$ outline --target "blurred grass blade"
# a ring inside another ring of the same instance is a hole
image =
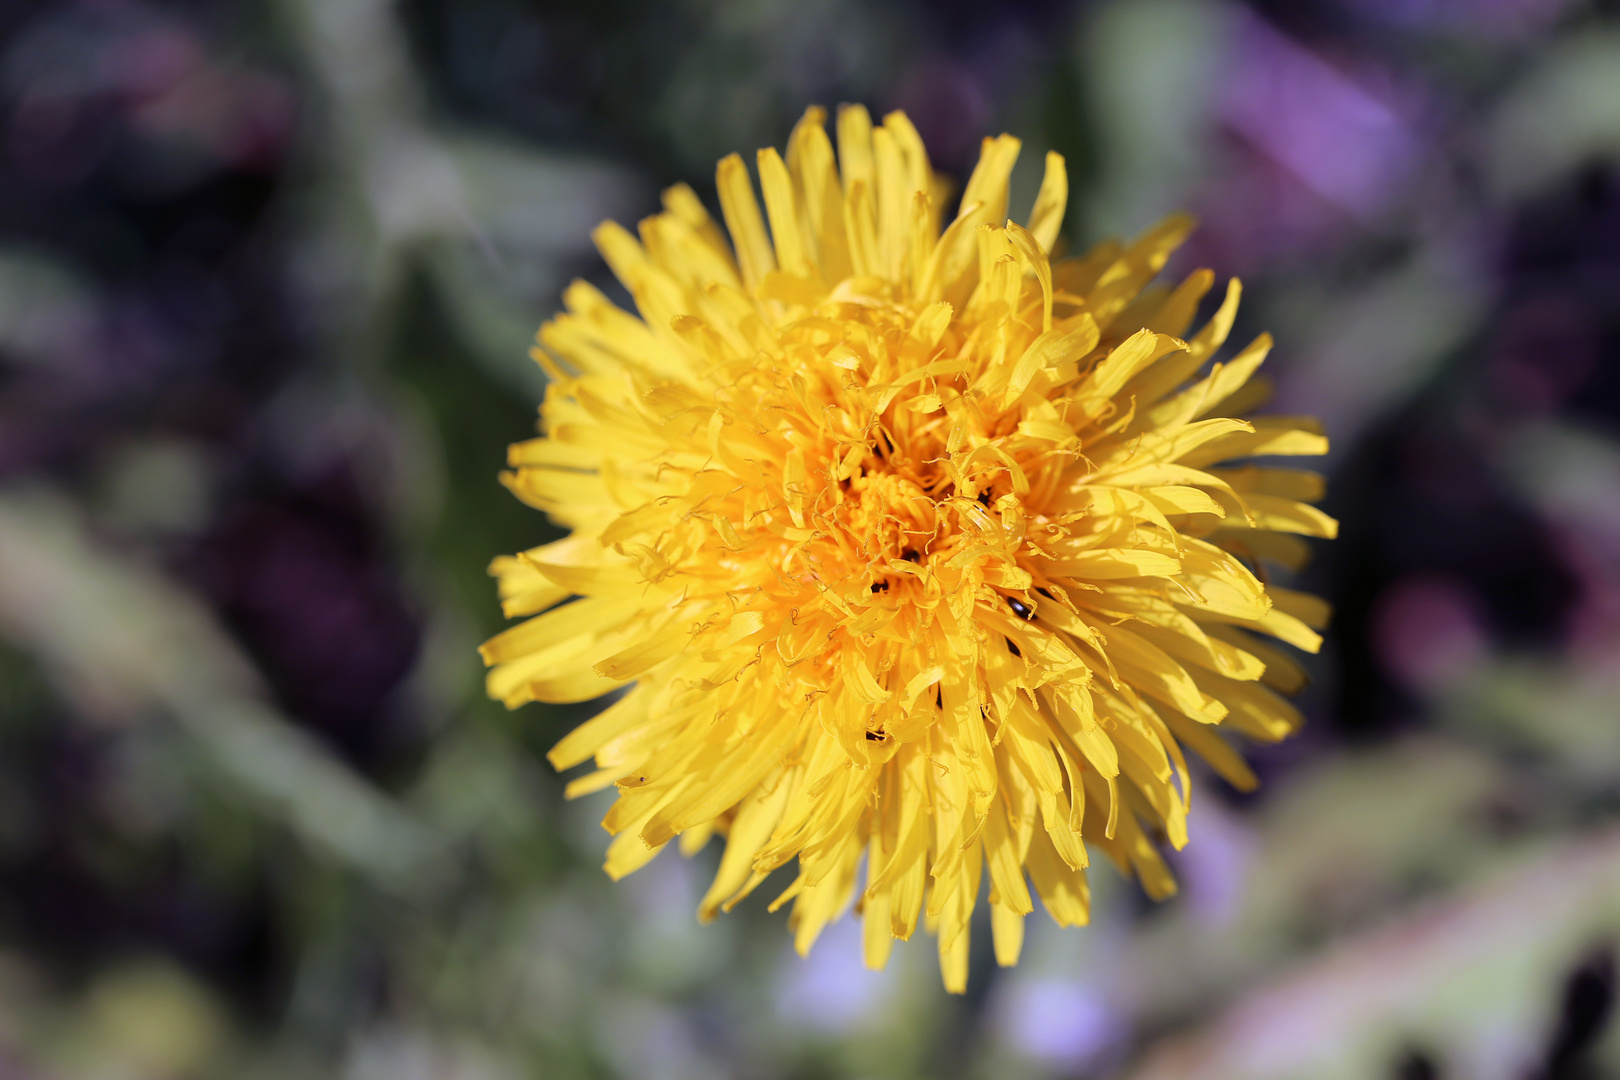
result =
[[[423,824],[267,705],[253,669],[202,605],[181,586],[157,572],[96,545],[67,501],[51,491],[0,494],[0,630],[38,660],[63,695],[87,715],[112,723],[138,722],[159,713],[177,721],[206,751],[227,785],[310,844],[393,891],[413,892],[441,877],[442,843]]]

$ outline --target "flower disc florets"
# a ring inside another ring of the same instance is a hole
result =
[[[898,113],[874,130],[863,109],[839,113],[837,162],[816,109],[793,132],[786,161],[770,149],[758,155],[764,216],[740,158],[722,161],[717,179],[730,245],[688,188],[675,187],[637,237],[606,223],[595,239],[642,315],[628,315],[583,282],[566,291],[568,312],[542,329],[536,357],[551,375],[540,438],[513,446],[508,486],[573,530],[567,539],[495,563],[508,615],[540,615],[487,643],[491,693],[508,703],[584,701],[633,682],[630,691],[552,750],[559,769],[595,757],[599,770],[569,785],[571,795],[616,785],[607,869],[615,878],[638,868],[675,836],[692,852],[718,831],[728,839],[702,918],[745,897],[772,871],[797,857],[800,873],[783,894],[801,951],[853,900],[864,915],[867,961],[878,966],[924,914],[937,931],[947,987],[965,986],[969,919],[987,868],[997,960],[1015,962],[1034,891],[1060,925],[1086,922],[1088,845],[1102,849],[1157,897],[1175,889],[1156,843],[1185,844],[1189,785],[1183,743],[1240,787],[1254,780],[1215,728],[1276,740],[1297,727],[1298,713],[1280,697],[1303,680],[1297,665],[1260,635],[1314,650],[1326,611],[1317,599],[1262,583],[1260,562],[1297,565],[1306,555],[1298,535],[1332,536],[1335,524],[1312,507],[1321,479],[1308,471],[1219,464],[1237,458],[1324,453],[1327,443],[1309,420],[1238,417],[1264,397],[1252,375],[1270,346],[1265,336],[1211,368],[1236,312],[1237,282],[1206,324],[1184,338],[1214,276],[1200,270],[1173,289],[1148,286],[1192,224],[1173,217],[1129,245],[1105,244],[1080,259],[1051,259],[1068,193],[1062,159],[1053,154],[1027,227],[1005,220],[1016,139],[988,139],[955,218],[941,233],[942,192],[912,126]]]

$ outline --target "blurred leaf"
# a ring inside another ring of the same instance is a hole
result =
[[[1531,1075],[1551,1036],[1546,1003],[1556,995],[1562,973],[1593,943],[1620,932],[1620,833],[1611,831],[1562,843],[1538,845],[1486,880],[1417,914],[1346,942],[1293,973],[1244,996],[1207,1030],[1165,1045],[1129,1075],[1133,1080],[1275,1080],[1308,1076],[1315,1080],[1353,1080],[1386,1074],[1407,1046],[1422,1046],[1441,1063],[1441,1075],[1511,1077]]]
[[[46,491],[0,495],[0,624],[8,636],[37,656],[64,695],[91,715],[126,724],[159,710],[178,723],[207,750],[225,779],[308,842],[395,890],[413,891],[436,882],[443,875],[441,842],[420,823],[263,702],[253,670],[200,605],[179,586],[91,541],[66,500]]]
[[[1500,198],[1523,198],[1592,158],[1620,161],[1620,32],[1592,27],[1542,50],[1529,71],[1508,92],[1491,125],[1490,165],[1492,182]]]

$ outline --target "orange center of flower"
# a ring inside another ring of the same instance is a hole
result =
[[[712,455],[663,468],[687,472],[687,492],[704,492],[684,519],[672,521],[653,547],[670,574],[683,578],[685,601],[706,612],[718,598],[783,624],[776,651],[801,685],[824,691],[839,669],[830,652],[855,643],[870,656],[876,631],[888,625],[895,643],[922,641],[936,609],[949,598],[995,606],[1029,620],[1039,603],[1041,547],[1067,538],[1074,526],[1031,511],[1079,459],[1077,440],[1062,453],[1020,435],[1024,411],[973,385],[993,356],[976,328],[949,324],[949,304],[922,309],[847,290],[795,324],[777,328],[778,352],[710,374],[723,387],[684,420],[696,440],[715,433]],[[1024,312],[1024,338],[1039,335],[1042,311],[1038,305]],[[880,659],[872,674],[883,679],[895,657]]]

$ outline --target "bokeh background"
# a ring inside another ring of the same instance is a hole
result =
[[[1620,4],[1553,0],[950,0],[7,0],[0,4],[0,1076],[8,1080],[304,1080],[1162,1078],[1222,1080],[1620,1077],[1620,1026],[1613,1022],[1620,873]],[[1251,797],[1202,780],[1178,899],[1156,906],[1101,867],[1092,928],[1060,933],[1037,912],[1020,967],[996,970],[981,929],[966,997],[943,995],[930,939],[917,939],[881,974],[864,972],[847,918],[801,962],[763,895],[709,928],[692,915],[718,853],[667,854],[617,887],[599,872],[607,793],[567,805],[542,753],[586,710],[532,706],[511,715],[483,700],[476,644],[501,626],[486,562],[554,535],[495,483],[507,443],[530,434],[543,383],[526,346],[572,276],[609,284],[586,235],[601,218],[639,219],[676,180],[710,196],[717,157],[782,141],[806,104],[906,108],[943,171],[965,178],[981,136],[1009,130],[1026,140],[1020,190],[1033,197],[1041,150],[1064,152],[1074,184],[1067,236],[1077,247],[1188,206],[1205,222],[1178,267],[1209,266],[1247,282],[1237,337],[1272,330],[1278,409],[1323,415],[1333,439],[1329,507],[1345,525],[1303,577],[1339,611],[1307,696],[1308,730],[1254,756],[1266,785]]]

